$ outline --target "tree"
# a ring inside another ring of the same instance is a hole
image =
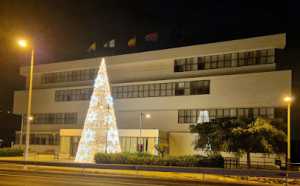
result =
[[[75,160],[77,162],[88,162],[90,163],[94,161],[94,155],[99,152],[108,153],[117,153],[121,152],[118,131],[116,122],[116,118],[113,105],[113,100],[111,94],[105,61],[103,57],[101,62],[97,76],[94,82],[94,87],[85,121]]]
[[[278,123],[275,123],[270,120],[264,119],[260,117],[256,119],[250,118],[227,118],[215,119],[209,122],[193,125],[191,127],[191,132],[199,133],[199,137],[196,143],[195,148],[203,148],[207,146],[208,141],[209,141],[212,151],[219,151],[234,152],[238,154],[246,153],[247,159],[247,165],[249,169],[251,166],[250,152],[271,153],[280,153],[285,152],[286,144],[286,135],[284,131],[277,126],[283,126]],[[279,125],[272,125],[272,123]]]

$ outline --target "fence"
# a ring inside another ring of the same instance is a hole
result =
[[[267,158],[259,158],[261,159],[256,158],[255,160],[251,160],[250,162],[250,166],[251,168],[260,169],[284,169],[286,166],[285,161],[279,160],[281,159]],[[228,169],[235,168],[248,168],[247,161],[241,160],[240,158],[226,157],[228,158],[224,158],[224,168],[230,168]]]

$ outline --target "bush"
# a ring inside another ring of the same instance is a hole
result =
[[[19,148],[3,148],[1,149],[0,150],[0,157],[5,157],[18,156],[22,156],[23,154],[23,149]]]
[[[224,160],[222,156],[220,155],[215,155],[207,157],[197,155],[183,156],[168,156],[164,157],[147,154],[135,153],[122,153],[110,154],[102,153],[98,153],[95,155],[95,159],[96,163],[101,164],[126,164],[143,165],[147,165],[170,166],[193,167],[223,167],[224,165]]]

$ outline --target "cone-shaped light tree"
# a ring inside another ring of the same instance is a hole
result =
[[[79,144],[75,160],[77,162],[83,162],[90,163],[94,161],[94,157],[95,153],[99,152],[108,153],[116,153],[121,152],[115,114],[110,88],[107,72],[105,60],[106,59],[102,58],[97,76],[94,82],[94,89],[91,97],[89,106]]]

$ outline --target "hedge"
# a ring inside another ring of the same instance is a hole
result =
[[[23,149],[17,148],[0,148],[0,157],[5,157],[18,156],[22,156],[23,154]]]
[[[224,160],[222,156],[220,155],[215,155],[207,157],[202,156],[198,155],[182,156],[170,156],[162,157],[153,155],[145,154],[122,153],[110,154],[101,153],[97,153],[95,156],[95,162],[98,164],[126,164],[143,165],[147,165],[170,166],[193,167],[224,167]]]

